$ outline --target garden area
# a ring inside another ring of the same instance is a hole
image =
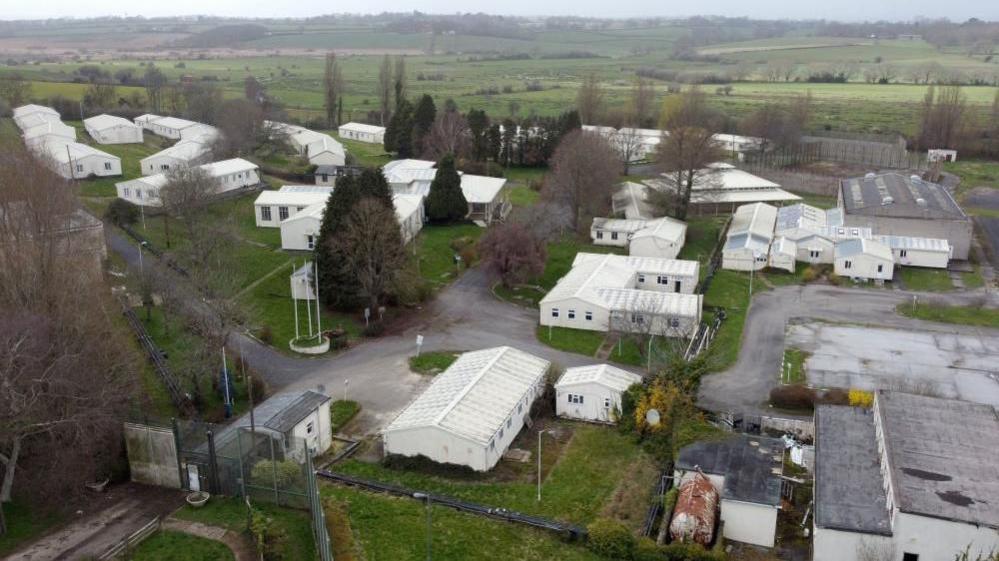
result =
[[[146,539],[130,552],[130,558],[134,561],[234,561],[234,554],[226,545],[220,542],[175,531],[163,530]]]
[[[278,507],[258,500],[252,507],[267,522],[268,546],[274,559],[299,560],[311,560],[316,558],[315,543],[313,537],[309,511]],[[179,519],[224,528],[233,532],[240,533],[247,531],[248,513],[246,504],[239,498],[214,497],[200,509],[185,506],[172,515]]]

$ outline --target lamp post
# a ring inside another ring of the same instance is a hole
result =
[[[554,432],[550,430],[538,430],[538,452],[537,457],[538,457],[537,480],[537,501],[540,502],[541,500],[542,466],[542,436],[545,432],[554,437]]]
[[[761,254],[757,251],[753,251],[753,262],[751,266],[750,276],[749,291],[749,295],[751,298],[753,291],[753,279],[757,260],[759,260]]]
[[[413,498],[419,500],[425,500],[426,508],[427,534],[426,544],[427,550],[427,555],[426,557],[427,561],[432,561],[432,536],[431,497],[429,493],[417,492],[413,494]]]
[[[143,255],[142,249],[147,245],[147,241],[141,241],[138,248],[138,252],[140,271],[140,276],[144,276]]]

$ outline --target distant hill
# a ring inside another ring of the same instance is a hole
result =
[[[260,39],[267,36],[268,30],[266,26],[255,24],[232,24],[220,26],[197,33],[176,42],[177,46],[197,48],[229,47],[236,46],[242,42]]]

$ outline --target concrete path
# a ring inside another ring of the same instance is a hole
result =
[[[817,320],[842,324],[886,327],[906,330],[966,334],[999,339],[999,331],[966,326],[933,323],[903,317],[894,312],[898,304],[911,302],[914,294],[922,302],[935,302],[947,305],[982,305],[999,306],[999,298],[996,293],[982,290],[959,293],[919,293],[881,289],[843,288],[824,285],[797,285],[778,288],[754,295],[746,321],[740,353],[736,364],[723,372],[703,377],[699,393],[699,404],[710,410],[752,414],[771,413],[767,404],[770,391],[777,383],[788,323],[793,320]]]
[[[76,514],[78,518],[7,557],[4,561],[50,561],[75,560],[95,558],[106,552],[109,548],[145,525],[158,516],[163,518],[184,504],[183,492],[174,490],[129,483],[110,487],[106,493],[93,493],[89,508],[85,507]]]
[[[228,530],[224,528],[179,519],[171,517],[163,522],[161,529],[179,532],[223,543],[233,552],[236,561],[256,561],[258,557],[254,545],[246,535]]]

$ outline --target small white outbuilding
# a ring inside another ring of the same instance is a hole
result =
[[[76,142],[66,138],[48,135],[31,149],[41,158],[57,173],[65,178],[83,179],[90,177],[108,177],[122,174],[120,158],[104,152],[88,145]]]
[[[525,424],[534,401],[543,392],[545,376],[551,366],[549,361],[510,347],[505,346],[464,353],[443,372],[382,431],[384,454],[412,457],[422,456],[438,463],[466,466],[476,471],[487,471],[495,466]]]
[[[763,269],[767,265],[770,245],[773,239],[777,213],[776,207],[763,203],[755,203],[738,207],[733,216],[727,234],[726,242],[722,250],[722,269],[746,271]]]
[[[151,175],[159,173],[164,173],[181,166],[190,166],[202,164],[210,158],[211,152],[208,144],[197,140],[182,140],[174,145],[140,160],[140,167],[142,175]]]
[[[621,396],[630,386],[643,382],[640,375],[606,364],[568,368],[555,385],[556,395],[556,414],[561,417],[589,421],[615,423],[621,409]]]
[[[198,166],[211,177],[216,180],[218,185],[216,194],[219,194],[255,185],[260,182],[258,165],[240,158],[235,158]],[[118,197],[141,206],[159,206],[163,203],[160,199],[160,189],[168,183],[167,175],[163,173],[144,176],[132,180],[115,183]]]
[[[341,138],[361,142],[376,144],[384,144],[385,127],[353,122],[341,125],[338,130],[338,133]]]
[[[880,282],[887,280],[892,280],[894,272],[894,261],[891,248],[879,242],[863,238],[840,240],[835,247],[834,271],[836,275],[847,277],[856,280],[874,280]]]
[[[334,187],[326,186],[304,185],[286,185],[277,190],[263,190],[255,201],[255,219],[257,227],[280,227],[281,222],[316,204],[324,205],[332,192]]]
[[[648,221],[645,227],[633,233],[630,238],[629,247],[629,256],[651,257],[665,259],[675,259],[682,249],[685,243],[687,228],[686,223],[669,217],[664,217]]]
[[[101,114],[90,118],[84,119],[83,123],[88,134],[99,144],[120,144],[143,143],[143,128],[129,120],[119,117],[105,114]]]

